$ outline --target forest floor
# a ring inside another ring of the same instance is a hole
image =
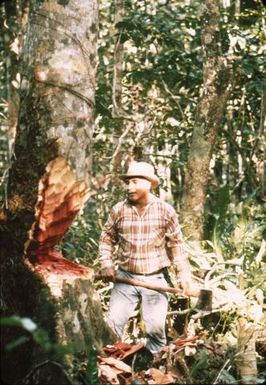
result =
[[[98,356],[98,366],[100,383],[105,385],[109,384],[116,385],[148,385],[161,384],[159,385],[184,384],[199,385],[238,384],[242,383],[237,378],[235,363],[235,351],[231,350],[220,342],[210,339],[207,333],[201,333],[192,337],[184,338],[178,338],[170,342],[163,350],[161,355],[155,359],[151,353],[145,348],[143,343],[130,344],[122,342],[107,346],[103,350],[103,354]],[[264,382],[266,374],[266,339],[257,344],[258,359],[257,363],[258,369],[258,376],[255,382],[249,382],[259,384]]]

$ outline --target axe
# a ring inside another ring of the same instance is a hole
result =
[[[117,274],[113,282],[119,283],[123,283],[135,286],[142,287],[153,290],[161,292],[166,292],[184,297],[182,290],[180,288],[170,287],[165,287],[157,285],[147,283],[136,279],[123,277]],[[208,311],[208,312],[212,310],[212,291],[207,289],[200,289],[197,294],[191,293],[191,296],[199,298],[195,307],[198,310],[204,311]],[[96,275],[93,277],[97,280],[101,280],[104,278],[100,275]]]

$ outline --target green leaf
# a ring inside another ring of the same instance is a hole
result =
[[[30,340],[31,340],[31,337],[29,336],[22,336],[13,341],[7,344],[6,344],[5,348],[7,351],[11,351],[15,349],[17,347],[23,344],[24,344]]]

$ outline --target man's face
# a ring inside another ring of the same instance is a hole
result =
[[[151,189],[151,182],[145,179],[141,178],[134,178],[136,177],[128,179],[125,181],[127,194],[129,200],[134,203],[137,203],[143,199],[145,199],[148,195]]]

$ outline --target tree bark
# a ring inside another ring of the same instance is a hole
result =
[[[7,75],[10,77],[7,79],[8,97],[8,128],[7,135],[9,147],[7,154],[8,154],[8,166],[10,162],[10,157],[15,137],[19,105],[19,88],[20,84],[19,61],[20,51],[22,40],[19,36],[18,32],[23,30],[22,29],[20,14],[24,13],[24,9],[20,8],[18,2],[5,2],[5,10],[6,24],[4,23],[5,28],[6,54],[6,59]]]
[[[44,2],[32,1],[30,5],[29,21],[24,49],[22,55],[20,100],[20,107],[15,145],[15,151],[9,175],[7,206],[1,216],[1,275],[5,282],[1,284],[1,295],[2,313],[6,316],[15,315],[32,318],[38,326],[46,330],[52,343],[71,346],[69,353],[70,360],[64,356],[54,357],[68,369],[75,354],[87,354],[92,347],[98,348],[114,338],[104,321],[99,300],[92,283],[93,270],[87,267],[78,265],[67,260],[56,250],[56,246],[61,240],[76,214],[84,204],[89,195],[90,151],[94,120],[94,97],[97,60],[96,49],[98,22],[97,0],[75,0],[63,1],[49,0]],[[33,363],[38,364],[41,360],[54,358],[53,352],[44,352],[30,342],[19,347],[10,353],[3,351],[3,378],[6,383],[14,383],[26,375]],[[6,327],[1,336],[3,349],[7,343],[17,338],[22,332]],[[53,384],[68,383],[60,377],[52,377]],[[39,365],[39,371],[43,370],[47,371],[47,366]]]
[[[203,87],[202,96],[197,109],[194,129],[185,172],[185,184],[182,202],[182,221],[184,225],[184,231],[186,235],[197,241],[202,240],[203,236],[203,217],[210,171],[210,163],[218,132],[221,126],[224,113],[229,95],[231,91],[230,80],[230,69],[226,59],[220,50],[219,21],[219,9],[216,0],[205,0],[202,4],[202,35],[203,65]]]
[[[259,176],[260,184],[260,196],[262,201],[266,201],[266,188],[265,179],[266,181],[265,172],[265,159],[266,151],[265,134],[266,128],[265,130],[266,112],[266,87],[265,83],[264,83],[262,91],[261,104],[261,109],[260,128],[258,140],[258,150],[259,150],[257,170]]]
[[[112,116],[115,118],[120,118],[121,120],[120,127],[116,128],[113,134],[113,142],[114,154],[112,158],[111,165],[112,171],[116,172],[121,169],[122,155],[119,146],[120,142],[120,138],[123,133],[123,126],[124,124],[122,118],[125,113],[122,106],[122,83],[123,73],[124,51],[124,46],[121,40],[122,30],[118,27],[118,23],[122,22],[124,18],[124,0],[115,0],[115,11],[114,22],[116,30],[117,38],[115,44],[113,59],[113,71],[112,94],[112,100],[113,104],[112,111]]]
[[[3,45],[2,50],[4,66],[5,72],[1,93],[4,102],[6,101],[7,108],[4,107],[5,103],[0,103],[2,104],[1,113],[1,141],[2,143],[0,153],[1,170],[0,171],[0,181],[3,192],[6,189],[8,170],[10,166],[14,146],[20,98],[19,96],[20,78],[19,66],[21,50],[23,43],[23,37],[25,33],[24,29],[28,11],[27,0],[21,2],[17,0],[11,1],[7,1],[2,4],[0,10],[0,28],[2,32],[2,37],[1,42]]]

